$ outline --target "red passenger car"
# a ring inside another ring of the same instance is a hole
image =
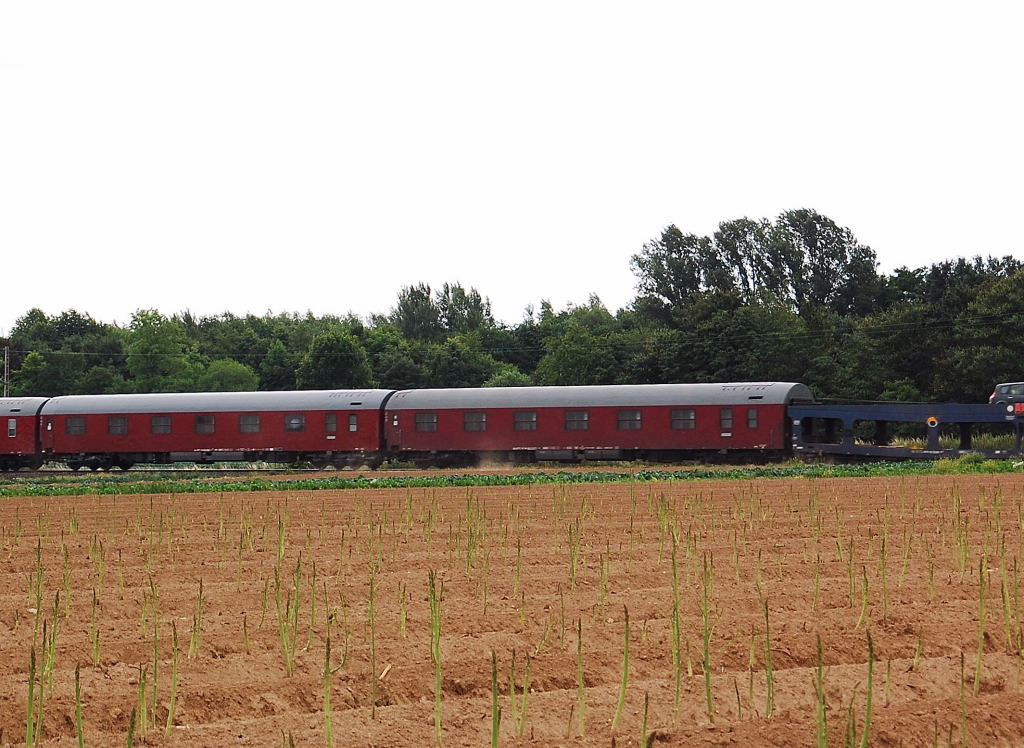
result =
[[[381,407],[391,390],[330,391],[96,395],[61,396],[46,401],[40,412],[41,446],[45,460],[65,462],[70,468],[127,468],[136,463],[209,462],[255,460],[347,465],[378,461],[381,444]]]
[[[414,459],[437,460],[441,455],[456,463],[477,457],[526,462],[541,459],[676,459],[699,452],[784,452],[790,445],[790,427],[785,408],[791,401],[813,399],[807,386],[795,383],[727,383],[413,390],[396,392],[385,404],[385,440],[388,451]]]
[[[23,398],[0,398],[0,412],[3,418],[3,435],[0,444],[0,470],[14,470],[25,467],[38,468],[41,464],[39,453],[38,413],[48,398],[40,397],[25,397]]]

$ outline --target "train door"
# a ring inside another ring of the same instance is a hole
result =
[[[390,450],[401,450],[403,442],[401,419],[398,411],[392,411],[387,416],[387,431],[388,437],[386,446]]]

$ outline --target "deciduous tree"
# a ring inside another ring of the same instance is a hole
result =
[[[209,364],[198,378],[197,390],[207,392],[255,391],[259,383],[259,377],[253,369],[233,359],[217,359]]]
[[[139,310],[133,316],[129,329],[127,367],[132,379],[132,386],[135,392],[181,392],[194,390],[201,367],[194,343],[187,337],[183,324],[166,318],[156,310]]]
[[[367,352],[351,334],[338,330],[318,334],[313,340],[307,353],[303,356],[297,372],[297,386],[302,390],[365,388],[375,386]]]

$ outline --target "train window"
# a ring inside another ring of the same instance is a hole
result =
[[[332,434],[337,432],[337,413],[327,413],[325,416],[325,433]]]
[[[486,431],[487,422],[486,420],[487,416],[486,412],[466,412],[464,415],[464,430],[478,432]]]
[[[211,415],[197,415],[195,418],[195,432],[198,434],[210,434],[215,433],[215,416]]]
[[[415,413],[415,427],[417,432],[437,432],[438,418],[436,413]]]
[[[110,416],[108,419],[108,434],[115,435],[124,435],[128,433],[128,418],[123,416]]]
[[[514,431],[535,431],[537,428],[537,415],[536,411],[522,411],[514,413]]]
[[[151,434],[171,434],[171,416],[151,416]]]
[[[640,410],[618,410],[617,415],[617,426],[618,430],[640,430],[642,425]]]
[[[565,430],[588,430],[589,422],[589,412],[586,410],[567,410],[565,413]]]
[[[724,430],[728,430],[733,428],[733,408],[720,408],[720,428]]]
[[[358,414],[349,414],[348,419],[348,428],[349,432],[358,432]]]
[[[747,408],[747,427],[750,429],[758,429],[758,410],[755,408]]]
[[[69,435],[84,435],[86,432],[86,425],[85,418],[81,416],[69,416],[66,420],[66,433]]]
[[[8,418],[8,425],[7,434],[9,438],[16,438],[17,434],[17,419],[13,418]]]
[[[298,433],[305,431],[306,418],[304,414],[289,414],[285,416],[285,432]]]
[[[260,416],[257,414],[243,414],[239,416],[239,429],[240,433],[260,433]]]
[[[673,409],[670,414],[671,422],[671,428],[674,430],[694,430],[696,427],[696,411],[693,409]]]

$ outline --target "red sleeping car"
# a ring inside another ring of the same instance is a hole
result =
[[[415,390],[396,392],[385,404],[385,438],[388,451],[414,459],[435,460],[441,454],[456,462],[473,454],[502,460],[531,461],[538,459],[668,459],[698,452],[781,452],[789,448],[790,435],[786,407],[792,400],[812,398],[807,386],[795,383],[730,383],[726,384],[675,384]]]
[[[0,412],[3,418],[3,435],[0,444],[0,470],[14,470],[27,467],[38,468],[42,462],[39,452],[38,415],[41,407],[47,402],[47,398],[39,397],[24,397],[22,398],[0,398]]]
[[[89,467],[93,469],[117,467],[126,469],[137,462],[161,463],[260,460],[287,462],[307,460],[320,464],[354,464],[377,459],[381,445],[381,407],[390,390],[333,391],[96,395],[59,396],[46,401],[40,412],[41,448],[45,460],[65,462],[71,468]]]

